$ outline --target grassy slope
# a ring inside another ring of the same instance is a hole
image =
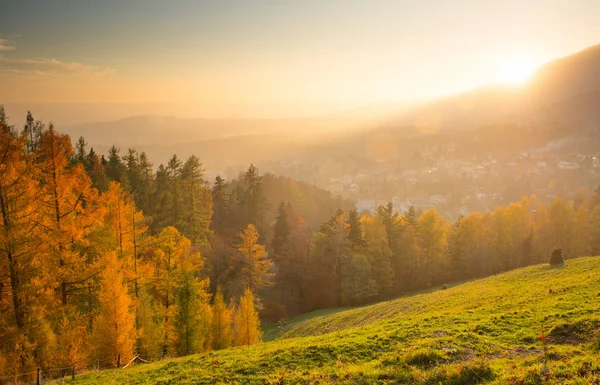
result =
[[[303,316],[303,321],[290,323],[284,331],[270,330],[267,335],[283,332],[283,338],[246,348],[240,347],[124,369],[110,370],[76,377],[76,384],[137,384],[282,383],[385,383],[466,384],[476,383],[519,384],[566,383],[577,384],[600,383],[600,351],[595,343],[600,319],[600,257],[591,257],[567,261],[564,267],[535,266],[429,293],[425,293],[364,307],[316,317],[312,314]],[[546,353],[539,337],[542,333],[548,336]]]

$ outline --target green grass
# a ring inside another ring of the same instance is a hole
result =
[[[290,321],[283,331],[272,326],[265,334],[271,341],[248,347],[241,347],[122,369],[110,370],[78,376],[72,383],[77,384],[303,384],[367,384],[374,383],[439,384],[468,384],[479,383],[502,384],[577,384],[600,383],[600,257],[587,257],[568,261],[561,267],[538,265],[463,284],[448,289],[426,292],[351,310],[333,309],[310,313]],[[545,349],[540,338],[541,334],[547,335]]]

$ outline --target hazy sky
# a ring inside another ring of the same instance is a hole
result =
[[[230,106],[232,114],[240,106],[330,105],[341,106],[430,98],[512,78],[529,68],[600,42],[600,0],[457,0],[453,1],[403,0],[236,1],[72,0],[0,0],[0,103],[24,102],[97,103],[194,103]]]

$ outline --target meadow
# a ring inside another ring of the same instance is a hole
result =
[[[349,309],[328,309],[306,314],[288,321],[286,326],[265,325],[265,342],[249,347],[238,347],[125,368],[86,373],[66,382],[74,384],[274,384],[369,384],[373,383],[426,384],[471,384],[478,383],[501,384],[600,384],[600,257],[585,257],[566,261],[562,266],[537,265],[445,288],[441,287],[369,306]]]

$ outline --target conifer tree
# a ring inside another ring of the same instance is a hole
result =
[[[227,306],[220,288],[217,288],[212,309],[212,348],[216,350],[224,349],[230,347],[233,342],[232,317],[232,311]]]
[[[266,258],[265,247],[258,243],[259,235],[254,225],[249,224],[245,230],[241,233],[241,242],[237,249],[244,255],[245,261],[244,266],[241,270],[242,278],[246,287],[252,290],[257,290],[263,287],[270,286],[271,284],[268,279],[273,275],[269,271],[272,264],[270,260]]]
[[[239,303],[235,313],[235,324],[234,322],[235,337],[234,342],[236,346],[252,345],[258,343],[262,338],[262,332],[260,326],[260,319],[254,303],[254,294],[250,288],[246,288],[239,300]]]
[[[290,225],[287,216],[287,210],[286,206],[284,202],[280,202],[277,213],[276,220],[274,227],[274,233],[272,243],[273,251],[276,259],[277,258],[285,253],[290,233]],[[277,259],[274,261],[277,262]]]
[[[211,191],[213,204],[213,215],[211,225],[211,227],[215,233],[220,234],[224,233],[229,221],[229,202],[227,194],[227,184],[223,178],[219,175],[216,177]]]
[[[379,215],[375,214],[371,218],[367,217],[363,217],[361,221],[363,225],[365,244],[365,252],[369,259],[370,267],[372,275],[377,283],[378,294],[383,297],[390,295],[394,284],[394,271],[391,260],[392,256],[388,243],[386,228]]]
[[[177,302],[177,313],[175,321],[175,326],[177,330],[177,350],[180,355],[186,355],[193,354],[207,350],[211,347],[211,334],[212,318],[210,306],[208,302],[209,296],[206,291],[208,284],[208,280],[200,281],[195,277],[193,271],[183,271],[178,286],[176,302]]]
[[[92,188],[90,179],[80,164],[69,168],[69,160],[73,153],[70,139],[68,135],[57,133],[51,124],[48,130],[42,134],[36,167],[40,180],[39,208],[40,222],[48,238],[47,246],[50,250],[50,257],[55,267],[54,271],[57,275],[57,284],[62,306],[67,305],[69,295],[77,286],[85,281],[84,257],[74,247],[75,242],[82,241],[99,219],[100,213],[97,206],[98,198],[96,190]]]
[[[363,237],[361,224],[360,220],[360,216],[355,208],[349,211],[348,221],[349,229],[348,236],[351,242],[353,252],[359,252],[364,245],[364,241]]]
[[[184,208],[183,217],[183,221],[181,225],[182,232],[193,242],[197,244],[208,244],[210,233],[210,223],[213,212],[212,203],[212,195],[208,188],[206,187],[202,178],[203,174],[202,166],[199,160],[196,156],[190,156],[182,168],[181,177],[183,201]]]
[[[100,307],[100,311],[93,324],[94,353],[98,359],[104,359],[110,357],[116,359],[119,354],[126,363],[133,357],[135,341],[135,318],[132,308],[133,302],[127,291],[127,287],[125,283],[121,263],[115,253],[108,253],[103,260],[104,269],[100,275],[101,282],[100,291],[98,298]]]
[[[120,149],[113,145],[109,150],[109,154],[106,166],[106,174],[109,179],[113,181],[121,183],[123,180],[124,166],[119,155]]]

